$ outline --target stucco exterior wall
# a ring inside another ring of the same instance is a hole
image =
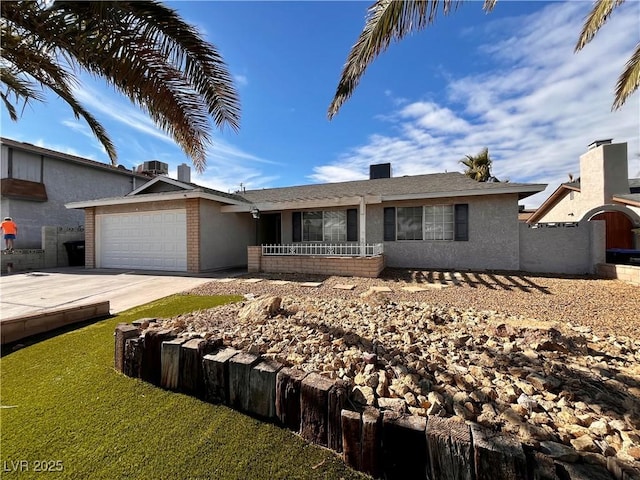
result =
[[[592,207],[609,203],[613,194],[629,193],[627,151],[627,143],[605,144],[589,150],[580,157],[580,179],[583,203]]]
[[[540,221],[547,222],[576,222],[580,220],[586,211],[581,196],[581,192],[571,191],[555,205]]]
[[[200,270],[203,271],[247,265],[247,247],[252,244],[255,239],[255,221],[249,213],[220,213],[221,203],[203,200],[200,203]]]
[[[520,223],[520,269],[524,271],[533,272],[571,274],[595,274],[596,264],[605,262],[606,238],[606,227],[604,221],[584,221],[579,223],[577,227],[534,228],[524,223]]]
[[[18,225],[19,234],[15,244],[17,248],[41,248],[41,226],[79,227],[84,225],[84,210],[68,209],[63,205],[69,202],[121,196],[130,192],[134,187],[134,177],[123,173],[93,168],[45,156],[41,158],[38,154],[13,149],[13,177],[38,182],[40,181],[40,168],[42,172],[42,181],[45,185],[48,198],[46,202],[39,202],[2,197],[0,207],[2,216],[11,216]],[[8,147],[2,144],[2,175],[6,179]],[[136,177],[135,188],[139,187],[143,182]]]
[[[469,241],[406,241],[384,242],[384,252],[387,267],[410,268],[484,269],[503,270],[515,270],[519,269],[518,214],[517,194],[511,195],[490,195],[479,197],[467,197],[445,198],[420,202],[410,201],[387,203],[367,206],[367,242],[372,243],[383,242],[383,209],[387,207],[431,205],[465,203],[469,204]]]

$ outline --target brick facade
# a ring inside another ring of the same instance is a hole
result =
[[[200,198],[194,198],[192,199],[187,199],[186,204],[187,254],[187,272],[196,273],[200,272]]]
[[[248,272],[281,273],[298,273],[377,278],[385,266],[384,255],[373,257],[343,257],[321,256],[261,256],[261,247],[257,246],[248,247]]]
[[[613,264],[597,264],[597,274],[602,277],[617,279],[631,284],[640,286],[640,266]]]
[[[85,268],[95,268],[95,213],[96,207],[89,207],[84,209],[85,215]]]

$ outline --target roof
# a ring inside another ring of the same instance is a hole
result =
[[[558,188],[550,195],[528,219],[526,223],[536,223],[554,206],[571,191],[575,191],[580,192],[580,177],[576,181],[561,183]],[[636,190],[640,190],[640,178],[635,178],[633,179],[629,179],[629,187],[632,194],[621,194],[613,196],[613,200],[622,199],[629,196],[634,197]]]
[[[24,142],[17,141],[0,136],[0,143],[9,147],[20,150],[46,156],[55,159],[83,165],[91,168],[95,168],[109,171],[113,173],[131,176],[135,176],[141,179],[149,180],[149,176],[140,174],[133,171],[129,170],[122,166],[117,166],[80,157],[56,151]]]
[[[288,202],[314,199],[335,198],[359,196],[380,196],[384,200],[395,200],[403,197],[430,198],[436,197],[478,195],[512,193],[518,193],[520,198],[524,198],[544,190],[547,186],[543,184],[528,184],[504,182],[478,182],[460,173],[453,172],[432,174],[329,183],[255,190],[248,190],[239,194],[253,203],[268,203]]]
[[[614,195],[613,200],[617,202],[634,206],[640,207],[640,193],[636,193],[634,194]]]
[[[204,198],[228,204],[222,210],[228,212],[249,211],[255,204],[262,210],[288,209],[357,204],[367,196],[367,203],[377,203],[384,201],[482,195],[507,194],[517,194],[521,199],[544,190],[546,184],[529,184],[502,182],[478,182],[458,173],[443,173],[400,177],[298,186],[245,191],[232,194],[211,189],[193,183],[180,181],[163,176],[156,177],[123,197],[108,198],[67,204],[67,208],[82,208],[96,206],[189,198]]]

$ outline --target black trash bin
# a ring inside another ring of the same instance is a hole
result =
[[[85,266],[85,241],[83,240],[81,241],[69,241],[64,243],[68,256],[69,266]]]

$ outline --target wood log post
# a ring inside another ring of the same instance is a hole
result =
[[[203,369],[205,388],[205,400],[214,403],[220,403],[229,404],[229,360],[240,351],[231,348],[224,348],[215,353],[208,354],[203,357]]]
[[[276,378],[276,397],[275,402],[276,416],[283,426],[297,433],[300,431],[300,400],[301,382],[307,376],[307,372],[286,367],[278,371]]]
[[[470,427],[463,421],[452,418],[446,418],[435,416],[429,416],[427,423],[426,432],[427,446],[430,458],[431,475],[434,479],[453,480],[474,480],[474,463],[472,441]]]
[[[361,439],[362,449],[362,471],[369,474],[375,478],[381,477],[381,461],[382,416],[379,410],[374,407],[366,407],[362,414],[362,435]]]
[[[553,458],[543,453],[533,450],[525,451],[525,454],[527,458],[528,467],[532,474],[532,478],[535,480],[541,479],[548,480],[560,480],[557,474],[556,469],[555,462]]]
[[[125,340],[139,336],[140,332],[139,328],[133,325],[124,323],[120,323],[116,327],[114,334],[115,339],[114,342],[114,367],[116,371],[123,373],[124,369]]]
[[[281,363],[268,359],[263,359],[254,366],[250,372],[248,412],[263,418],[270,420],[276,418],[275,409],[276,375],[282,367]]]
[[[211,340],[211,339],[194,338],[182,344],[180,351],[179,369],[179,389],[183,392],[198,397],[202,398],[204,394],[204,378],[202,364],[202,360],[205,355],[215,350],[222,343],[220,339]]]
[[[516,480],[528,477],[525,455],[521,443],[512,437],[489,430],[477,424],[471,424],[471,429],[474,452],[474,460],[476,480]]]
[[[343,380],[337,380],[328,392],[328,422],[327,426],[328,448],[338,452],[342,452],[342,426],[341,413],[347,404],[348,399],[351,391],[351,386],[350,382]]]
[[[306,376],[301,384],[301,428],[300,433],[303,438],[311,443],[323,446],[328,446],[327,426],[328,420],[328,394],[334,382],[326,377],[314,372]]]
[[[560,476],[563,478],[568,478],[572,480],[612,480],[612,475],[605,467],[594,464],[584,464],[561,462],[555,462],[563,475]],[[635,477],[627,477],[631,479]]]
[[[177,390],[179,386],[180,360],[180,355],[181,347],[188,339],[184,337],[174,339],[162,342],[161,347],[161,376],[160,385],[164,388],[171,390]]]
[[[343,457],[346,464],[356,470],[361,471],[362,467],[362,443],[361,445],[362,432],[361,413],[342,409],[341,415],[342,439],[343,453]]]
[[[128,376],[134,378],[140,378],[141,370],[141,364],[144,346],[143,338],[140,336],[130,338],[125,341],[124,358],[123,373]]]
[[[161,366],[162,346],[162,342],[176,338],[171,329],[148,329],[144,334],[144,353],[142,358],[141,373],[141,377],[143,380],[158,386],[161,384],[161,374],[162,370]]]
[[[382,469],[384,478],[389,480],[420,479],[430,478],[430,473],[426,434],[427,418],[415,415],[406,415],[391,411],[384,411],[382,421]]]
[[[249,405],[249,384],[252,367],[259,361],[260,357],[256,355],[244,352],[235,355],[229,359],[229,405],[240,411],[247,412]]]

